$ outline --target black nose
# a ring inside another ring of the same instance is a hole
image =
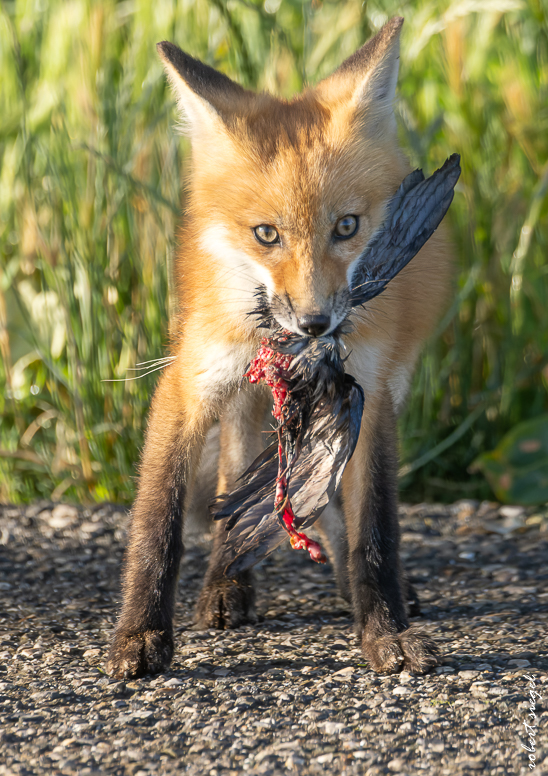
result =
[[[325,333],[329,327],[330,323],[330,317],[325,315],[305,315],[300,317],[297,322],[300,328],[310,336],[314,337],[318,337]]]

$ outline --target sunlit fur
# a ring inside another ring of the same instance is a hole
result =
[[[192,158],[187,178],[184,217],[175,269],[180,304],[172,351],[175,358],[162,373],[152,404],[123,575],[124,601],[107,664],[110,673],[121,678],[162,670],[169,665],[173,648],[172,622],[177,571],[181,553],[182,517],[195,476],[205,434],[217,417],[221,417],[220,488],[229,489],[261,449],[261,428],[268,397],[260,387],[248,386],[237,394],[245,368],[256,353],[262,333],[250,312],[255,308],[257,288],[263,288],[274,319],[298,334],[302,315],[328,315],[331,331],[350,313],[348,294],[353,264],[382,220],[384,205],[411,169],[398,145],[392,104],[398,69],[400,19],[393,19],[329,78],[288,102],[269,95],[251,93],[166,42],[158,47],[184,116],[183,129],[191,138]],[[433,645],[409,631],[398,554],[395,417],[404,399],[421,343],[431,332],[447,297],[450,256],[440,229],[380,296],[351,314],[352,331],[342,339],[349,355],[345,368],[363,386],[366,401],[358,446],[342,478],[347,540],[331,544],[345,549],[339,565],[348,585],[364,655],[376,671],[428,670],[435,662]],[[253,587],[248,571],[228,580],[222,563],[223,525],[216,536],[196,614],[200,627],[234,627],[253,618]],[[347,214],[360,217],[357,234],[348,240],[333,239],[336,221]],[[264,223],[277,227],[281,244],[265,247],[256,240],[252,228]]]
[[[398,29],[391,29],[374,53],[379,59],[340,69],[332,77],[288,102],[266,94],[257,95],[239,90],[233,106],[225,94],[217,98],[220,103],[204,131],[202,116],[197,128],[190,123],[193,157],[187,184],[186,210],[176,268],[181,306],[181,330],[188,359],[199,363],[205,341],[216,354],[225,346],[227,354],[236,343],[248,344],[250,354],[258,342],[253,320],[246,315],[253,306],[252,295],[259,284],[267,287],[272,310],[279,323],[298,333],[298,318],[307,314],[328,314],[332,331],[348,313],[347,294],[352,264],[382,220],[384,204],[412,168],[397,145],[390,90],[397,64]],[[366,354],[375,349],[375,375],[390,382],[391,375],[398,374],[394,395],[402,397],[402,373],[411,370],[421,343],[431,331],[446,300],[450,262],[442,230],[438,231],[408,267],[391,282],[387,290],[354,317],[355,330],[348,340],[361,373],[368,370]],[[332,237],[336,220],[347,214],[358,215],[361,224],[356,235],[347,241]],[[260,224],[273,224],[281,235],[281,244],[266,248],[255,239],[252,228]],[[374,71],[378,79],[377,90],[369,87]],[[187,347],[193,339],[198,352],[190,354]],[[232,358],[234,369],[246,358]]]

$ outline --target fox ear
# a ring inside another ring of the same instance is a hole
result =
[[[318,86],[328,100],[351,102],[358,111],[363,110],[367,112],[368,116],[372,115],[379,129],[388,126],[395,127],[393,108],[399,65],[399,41],[401,28],[405,19],[401,17],[394,17],[382,27],[380,31],[342,64],[333,74]]]
[[[201,136],[213,127],[219,127],[221,123],[227,125],[241,106],[242,101],[247,101],[249,93],[226,76],[188,55],[175,45],[166,41],[157,44],[157,50],[162,61],[169,80],[177,96],[178,104],[184,118],[182,125],[183,131],[191,136]]]

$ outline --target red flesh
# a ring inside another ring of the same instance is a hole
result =
[[[281,426],[283,422],[283,407],[286,401],[289,388],[284,376],[288,371],[293,357],[275,352],[271,349],[267,338],[263,338],[257,354],[244,376],[252,383],[259,383],[263,381],[272,391],[274,402],[272,414]],[[326,558],[319,543],[309,539],[304,533],[296,531],[295,517],[287,490],[287,481],[284,474],[283,465],[283,449],[280,441],[278,452],[279,458],[279,465],[274,506],[278,514],[282,509],[282,523],[290,538],[291,546],[295,549],[306,549],[314,561],[325,563]]]
[[[245,374],[250,383],[258,383],[264,381],[272,391],[274,402],[273,415],[278,422],[282,423],[282,408],[287,397],[288,385],[283,376],[288,370],[293,357],[274,352],[268,345],[268,340],[263,338],[256,357],[252,361],[248,370]]]

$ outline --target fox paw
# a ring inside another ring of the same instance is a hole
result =
[[[247,574],[244,579],[231,579],[221,578],[205,584],[201,592],[196,609],[195,617],[196,625],[201,629],[205,630],[209,628],[224,629],[231,629],[247,623],[253,623],[257,621],[254,605],[255,601],[255,593],[254,588]]]
[[[128,679],[150,674],[160,673],[168,669],[173,655],[173,639],[171,635],[161,631],[152,630],[136,634],[119,633],[115,635],[106,663],[106,671],[110,676],[120,679]]]
[[[437,665],[437,648],[435,644],[429,637],[408,629],[400,633],[387,635],[379,637],[369,637],[365,631],[362,638],[362,650],[372,669],[378,673],[387,674],[397,673],[404,670],[417,674],[422,674],[428,672]]]

